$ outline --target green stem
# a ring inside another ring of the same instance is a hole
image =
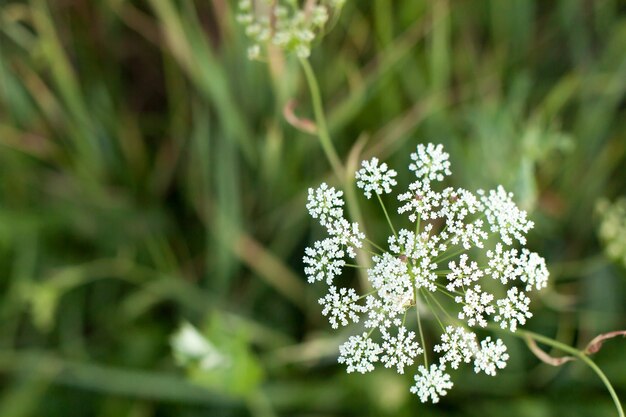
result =
[[[440,263],[445,261],[458,255],[462,254],[462,253],[468,251],[464,248],[457,250],[457,251],[442,257],[443,258],[438,258],[433,261],[439,263]]]
[[[454,299],[456,296],[457,295],[460,296],[464,296],[464,294],[455,290],[449,292],[446,286],[437,282],[435,282],[435,284],[441,292],[445,294]],[[452,294],[457,294],[455,295]]]
[[[328,129],[326,119],[324,113],[321,95],[318,83],[310,63],[307,59],[300,59],[310,91],[317,128],[317,132],[323,149],[330,164],[336,176],[343,182],[344,176],[344,168],[336,151],[332,142]]]
[[[577,349],[542,335],[530,331],[518,329],[513,335],[523,338],[523,337],[527,337],[555,348],[572,355],[581,360],[595,372],[601,380],[610,394],[620,417],[626,417],[619,399],[612,385],[604,373],[595,363],[592,359],[583,352]]]
[[[373,257],[376,256],[377,256],[381,255],[373,251],[368,247],[370,246],[363,245],[363,248],[360,248],[361,251],[367,253]],[[368,268],[369,266],[370,265],[364,264],[364,268]]]
[[[377,244],[366,237],[365,240],[367,242],[375,248],[379,250],[383,253],[387,251],[387,250],[382,248],[381,246],[377,245]]]
[[[359,296],[358,300],[361,300],[372,294],[376,292],[378,290],[372,290],[368,292],[363,294],[360,296]]]
[[[430,302],[429,297],[430,293],[427,291],[420,290],[430,309],[435,318],[443,332],[445,332],[445,327],[439,317],[435,310]]]
[[[382,200],[382,199],[378,193],[376,193],[376,195],[380,204],[382,208],[388,223],[395,237],[396,236],[397,238],[397,234],[393,225],[391,221],[385,206]]]
[[[420,231],[421,221],[421,213],[418,213],[418,218],[416,224],[416,228],[415,232],[416,236],[419,235]]]
[[[361,225],[363,233],[366,233],[363,224],[360,209],[352,181],[342,163],[332,142],[324,112],[322,100],[318,82],[312,67],[307,59],[299,59],[303,68],[311,96],[317,130],[317,134],[323,149],[335,175],[344,186],[346,202],[351,216],[354,221]],[[368,281],[362,274],[361,279],[363,285],[368,286]],[[367,260],[360,257],[360,259],[364,265],[368,265]]]
[[[458,321],[458,320],[452,317],[448,312],[442,305],[434,294],[431,294],[431,297],[442,311],[445,314],[449,321],[456,324]]]
[[[418,291],[414,284],[414,293],[415,303],[416,315],[418,324],[418,328],[423,350],[424,362],[426,368],[428,369],[427,348],[425,343],[425,339],[423,333],[422,325],[419,312],[418,297]]]

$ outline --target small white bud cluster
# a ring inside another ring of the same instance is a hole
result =
[[[307,207],[312,217],[327,229],[329,236],[304,251],[305,272],[310,282],[325,281],[329,286],[329,293],[318,301],[333,328],[359,322],[366,329],[340,346],[339,362],[345,364],[348,372],[371,372],[378,362],[403,374],[427,348],[423,337],[418,344],[414,327],[420,320],[420,310],[429,309],[432,317],[446,324],[439,343],[432,348],[439,356],[439,363],[419,365],[411,390],[423,401],[437,402],[454,386],[446,369],[473,363],[474,371],[493,376],[506,365],[509,356],[502,340],[489,337],[480,340],[472,328],[485,328],[495,324],[513,333],[531,317],[529,292],[547,287],[548,274],[544,258],[523,247],[512,247],[526,244],[526,234],[533,226],[526,213],[514,204],[512,195],[499,186],[494,190],[473,193],[465,189],[448,187],[438,192],[436,187],[451,174],[449,156],[440,145],[418,145],[409,168],[417,177],[405,193],[400,193],[398,213],[407,216],[412,227],[396,229],[386,215],[392,234],[385,239],[387,250],[373,243],[378,252],[371,255],[372,266],[366,271],[371,290],[360,297],[354,289],[337,286],[337,281],[344,268],[356,266],[345,263],[344,256],[354,258],[365,237],[356,223],[351,223],[343,217],[343,194],[324,183],[314,190],[310,188]],[[355,177],[366,198],[392,193],[397,174],[376,158],[364,162]],[[406,313],[414,308],[416,320]]]
[[[601,221],[598,233],[601,240],[604,245],[606,254],[611,258],[623,264],[626,268],[626,197],[622,197],[611,203],[606,200],[600,201],[598,205],[598,211],[601,217]]]
[[[311,50],[311,45],[316,36],[324,27],[329,19],[329,14],[339,12],[345,0],[324,0],[310,7],[300,7],[296,0],[239,0],[239,13],[237,17],[238,22],[245,26],[245,33],[253,42],[248,51],[248,58],[253,60],[262,58],[262,47],[270,43],[288,52],[292,52],[301,58],[309,57]]]

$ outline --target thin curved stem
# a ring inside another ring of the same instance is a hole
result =
[[[457,296],[455,295],[464,296],[464,294],[455,290],[449,291],[448,292],[447,287],[437,282],[435,282],[435,284],[439,289],[442,292],[450,297],[454,299]]]
[[[513,335],[520,337],[527,337],[553,347],[570,354],[581,360],[595,372],[604,384],[611,396],[620,417],[625,417],[624,411],[616,392],[608,379],[604,373],[595,363],[591,358],[583,352],[577,349],[542,335],[526,330],[518,329]]]
[[[378,193],[376,193],[376,195],[381,206],[385,215],[387,221],[395,237],[396,236],[397,238],[397,234],[386,209],[386,207],[382,200],[382,199]]]
[[[415,234],[419,236],[421,224],[421,213],[418,213],[418,216],[416,224]]]
[[[418,328],[421,342],[422,343],[424,362],[426,368],[428,369],[427,348],[425,344],[425,339],[423,333],[422,325],[419,311],[418,300],[418,291],[416,287],[414,285],[414,293],[415,303],[416,315],[418,324]]]
[[[448,312],[434,295],[435,294],[431,294],[431,297],[442,311],[448,319],[449,321],[454,323],[458,322],[458,320],[452,317]]]
[[[359,300],[363,299],[376,292],[378,290],[372,290],[358,297]]]
[[[340,159],[334,146],[329,132],[323,105],[320,89],[314,72],[308,60],[301,57],[300,62],[304,71],[311,97],[317,130],[317,134],[325,154],[330,164],[335,175],[344,187],[345,196],[348,209],[353,220],[363,227],[362,217],[352,180],[347,174],[347,171]],[[362,277],[363,284],[367,286],[367,280]],[[366,266],[368,264],[365,259],[361,259]],[[361,230],[366,233],[364,229]]]
[[[372,246],[375,248],[379,250],[383,253],[387,251],[387,250],[378,245],[374,242],[366,237],[365,240],[367,242]]]
[[[318,83],[310,63],[307,59],[300,59],[310,91],[317,128],[317,132],[320,142],[328,160],[336,176],[343,182],[344,178],[344,168],[332,142],[328,129],[323,107],[321,95]]]
[[[427,291],[423,291],[421,288],[420,290],[430,309],[430,310],[434,316],[440,327],[443,332],[445,332],[445,327],[439,317],[435,310],[430,302],[429,297],[430,293]]]
[[[445,255],[445,251],[444,254],[445,256],[444,257],[435,259],[435,262],[441,263],[442,262],[461,254],[467,251],[467,249],[463,248],[461,248],[461,249],[446,255]]]

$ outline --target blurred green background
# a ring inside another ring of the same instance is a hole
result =
[[[474,375],[470,368],[455,375],[455,388],[436,406],[423,405],[407,391],[412,379],[383,369],[367,375],[348,375],[336,364],[337,346],[353,329],[332,334],[316,302],[323,289],[306,285],[301,264],[303,249],[322,232],[306,217],[306,188],[333,178],[317,140],[286,124],[281,111],[289,98],[298,100],[297,114],[312,118],[309,95],[298,63],[291,57],[273,66],[247,61],[244,30],[235,23],[236,3],[225,0],[1,0],[0,13],[0,416],[255,416],[616,416],[611,400],[596,376],[579,362],[554,369],[539,362],[519,340],[509,339],[510,365],[495,378]],[[626,193],[626,7],[619,0],[501,1],[348,0],[337,25],[315,46],[310,60],[319,78],[334,140],[342,158],[380,156],[400,172],[399,185],[408,185],[408,156],[418,142],[443,143],[451,154],[454,185],[472,188],[506,185],[537,222],[528,245],[548,259],[552,283],[533,305],[535,316],[526,327],[580,348],[600,332],[626,328],[626,268],[604,257],[597,235],[599,216],[595,208],[601,198],[614,199]],[[203,334],[217,363],[203,363],[173,353],[170,338],[188,321]],[[624,400],[626,396],[626,340],[611,339],[595,357]],[[386,225],[374,205],[364,204],[370,234]]]

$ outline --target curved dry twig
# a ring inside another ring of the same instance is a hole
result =
[[[543,362],[552,366],[559,366],[570,361],[576,360],[576,358],[572,356],[555,357],[551,356],[538,347],[535,340],[527,335],[525,339],[528,346],[532,353]],[[601,349],[604,342],[606,340],[620,336],[626,337],[626,330],[620,330],[601,334],[590,341],[586,348],[582,351],[585,355],[589,355],[597,353]]]
[[[587,346],[584,351],[585,354],[594,354],[600,350],[605,340],[609,339],[614,338],[621,335],[621,336],[626,337],[626,330],[617,330],[619,331],[614,331],[606,333],[601,334],[592,339]]]
[[[283,114],[287,122],[291,125],[297,129],[306,133],[313,134],[317,134],[317,126],[312,120],[298,117],[295,113],[295,108],[297,104],[296,100],[290,99],[285,105],[283,109]]]
[[[535,340],[526,335],[525,340],[529,348],[533,354],[543,362],[549,365],[554,366],[559,366],[570,361],[576,360],[576,358],[572,356],[568,356],[556,357],[551,356],[542,350],[537,344]]]

